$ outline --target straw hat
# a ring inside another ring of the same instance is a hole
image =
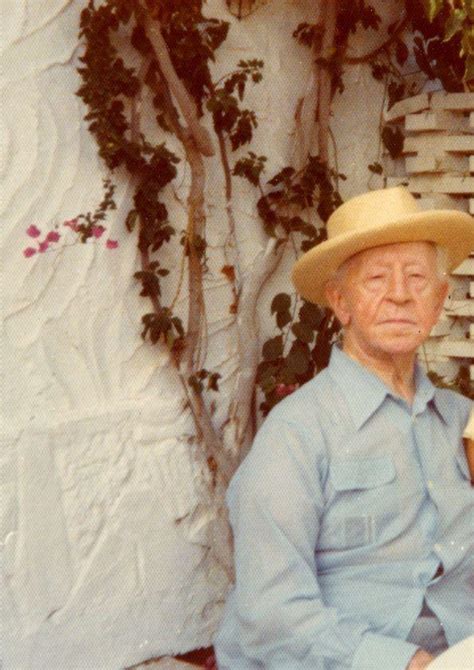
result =
[[[371,191],[348,200],[333,212],[327,223],[327,240],[309,250],[295,264],[292,271],[292,279],[299,293],[307,300],[322,305],[327,305],[324,293],[324,285],[341,264],[351,256],[363,250],[385,244],[416,241],[430,241],[447,249],[449,270],[458,266],[464,258],[474,251],[474,220],[469,214],[456,210],[421,210],[417,201],[405,187],[399,186],[392,188]]]

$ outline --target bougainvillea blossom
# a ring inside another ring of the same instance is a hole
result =
[[[26,231],[29,236],[32,237],[38,237],[41,233],[41,231],[33,224],[31,225],[30,225]]]

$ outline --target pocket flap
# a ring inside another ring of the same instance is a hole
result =
[[[364,489],[373,488],[388,483],[394,479],[396,474],[395,466],[393,460],[390,456],[382,456],[378,457],[354,459],[347,459],[337,458],[333,460],[330,469],[330,479],[335,490],[339,491],[355,489]]]

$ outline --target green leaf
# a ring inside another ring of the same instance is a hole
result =
[[[172,349],[176,339],[174,335],[171,330],[170,330],[166,332],[165,336],[165,340],[166,344],[169,349]]]
[[[279,365],[271,361],[261,361],[258,366],[257,371],[257,381],[263,389],[264,385],[265,387],[269,388],[274,386],[276,381],[276,376],[279,369]]]
[[[279,312],[283,312],[289,310],[291,306],[291,298],[289,294],[285,293],[278,293],[273,299],[271,305],[271,313]]]
[[[203,383],[199,381],[195,375],[193,375],[188,378],[188,382],[189,384],[197,394],[201,393],[203,389]]]
[[[468,30],[464,30],[462,36],[461,43],[462,47],[461,51],[461,55],[474,56],[474,25],[471,25]]]
[[[289,181],[295,172],[294,168],[290,166],[286,166],[271,179],[266,182],[274,186],[275,186],[282,182],[286,182]]]
[[[181,319],[178,317],[172,317],[172,322],[176,330],[180,336],[184,336],[184,330]]]
[[[397,158],[402,154],[403,148],[404,136],[402,131],[397,127],[393,129],[389,126],[385,125],[382,131],[382,140],[385,146],[388,150],[392,158]]]
[[[466,18],[466,14],[464,10],[455,9],[450,15],[447,20],[445,25],[444,32],[444,40],[445,42],[449,41],[452,37],[463,29],[463,23]]]
[[[283,329],[291,320],[291,314],[289,310],[284,310],[286,311],[278,311],[277,313],[276,320],[278,328]]]
[[[470,21],[474,23],[474,0],[463,0],[464,9]]]
[[[262,348],[262,355],[265,360],[274,360],[280,357],[283,353],[283,338],[281,335],[274,338],[267,340],[264,344]]]
[[[474,55],[469,55],[466,59],[466,64],[465,68],[464,79],[468,84],[470,91],[474,91]]]
[[[383,168],[381,164],[377,162],[368,165],[368,169],[375,174],[383,174]]]
[[[281,383],[288,385],[296,383],[298,380],[295,371],[285,365],[280,372],[279,379]]]
[[[310,364],[310,353],[308,348],[292,348],[286,360],[286,365],[289,370],[290,371],[297,375],[301,375],[305,373],[308,369]]]
[[[423,3],[426,14],[431,22],[437,15],[442,9],[444,4],[444,0],[423,0]]]
[[[218,379],[222,377],[220,373],[213,373],[209,376],[208,381],[208,389],[216,391],[219,391],[218,383]]]
[[[311,327],[307,322],[298,322],[292,325],[292,331],[299,340],[308,344],[312,343],[314,336],[314,331]]]
[[[409,55],[409,51],[404,41],[398,38],[395,45],[395,53],[397,61],[400,65],[404,65]]]
[[[316,305],[309,302],[305,302],[299,311],[299,317],[301,321],[307,323],[314,329],[319,327],[324,316],[324,312]]]

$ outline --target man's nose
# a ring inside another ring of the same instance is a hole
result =
[[[401,272],[394,272],[390,275],[388,287],[387,297],[395,302],[402,303],[410,300],[411,296],[408,285],[407,277]]]

